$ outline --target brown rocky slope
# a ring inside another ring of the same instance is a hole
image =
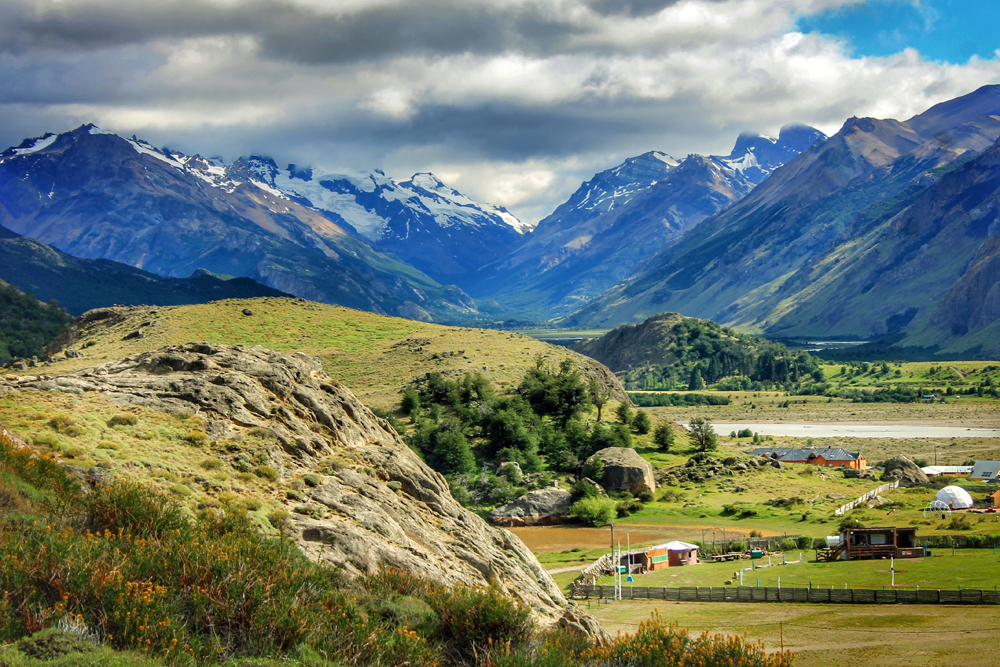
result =
[[[283,480],[307,472],[319,475],[315,487],[303,489],[309,495],[307,504],[289,504],[290,519],[285,531],[311,559],[356,575],[391,566],[449,584],[482,585],[494,579],[501,588],[529,603],[541,624],[571,624],[599,637],[605,634],[595,620],[584,614],[575,614],[560,590],[519,538],[504,530],[493,528],[453,499],[446,480],[424,464],[385,421],[374,415],[346,388],[327,377],[317,360],[300,353],[284,355],[265,348],[192,343],[144,353],[61,376],[8,376],[0,380],[0,392],[17,391],[29,397],[31,390],[77,393],[100,392],[119,407],[142,406],[165,412],[194,414],[203,418],[208,438],[239,442],[243,433],[266,430],[270,435],[267,458]],[[222,465],[238,468],[238,451],[219,454]]]

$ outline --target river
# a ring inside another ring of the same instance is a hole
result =
[[[822,424],[818,423],[713,423],[714,430],[721,435],[726,435],[734,431],[748,429],[761,435],[784,437],[811,437],[820,438],[833,437],[888,438],[1000,438],[1000,429],[991,429],[937,426],[885,424],[850,423]]]

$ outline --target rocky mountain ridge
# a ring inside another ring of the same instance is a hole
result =
[[[703,220],[740,200],[781,164],[826,136],[816,130],[803,126],[784,127],[778,139],[748,134],[741,135],[730,155],[707,157],[692,154],[680,161],[656,150],[630,159],[616,167],[596,174],[499,260],[479,270],[463,287],[476,298],[496,300],[502,310],[544,319],[569,313],[616,283],[631,276],[640,262],[665,244],[670,243]]]
[[[167,278],[123,264],[103,259],[90,260],[73,257],[41,242],[13,233],[0,226],[0,278],[46,302],[55,300],[72,315],[80,315],[91,309],[115,305],[171,305],[197,303],[230,298],[281,297],[289,295],[261,284],[249,278],[221,279],[201,268],[185,278]]]
[[[817,144],[779,169],[742,201],[706,220],[646,260],[632,277],[566,320],[569,326],[603,326],[642,319],[657,312],[672,310],[752,331],[784,336],[873,336],[906,333],[913,344],[926,343],[955,352],[986,344],[986,340],[955,341],[953,335],[925,333],[946,291],[959,284],[977,284],[972,275],[961,281],[973,264],[981,270],[990,264],[973,262],[975,257],[989,258],[1000,182],[995,171],[996,142],[1000,134],[1000,86],[988,86],[966,96],[938,105],[907,121],[851,118],[834,137]],[[969,302],[990,311],[988,290],[977,289]],[[963,315],[985,331],[979,314]]]
[[[70,132],[29,140],[0,154],[0,225],[84,259],[110,259],[164,276],[183,277],[202,267],[216,273],[252,278],[270,287],[313,300],[425,320],[462,317],[476,312],[474,302],[456,287],[444,287],[425,274],[376,249],[352,229],[254,178],[261,165],[244,162],[226,167],[201,157],[157,149],[135,138],[126,139],[88,124]]]

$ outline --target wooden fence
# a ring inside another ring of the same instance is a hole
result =
[[[633,586],[622,586],[622,599],[643,599],[673,601],[752,602],[790,602],[868,604],[964,604],[985,605],[1000,604],[1000,594],[995,590],[969,589],[950,590],[930,589],[860,589],[784,587],[682,587],[678,588]],[[573,596],[587,598],[614,598],[614,585],[575,586]]]
[[[899,484],[898,479],[896,481],[884,484],[870,491],[851,502],[846,504],[835,510],[834,515],[840,516],[860,505],[866,503],[880,494],[885,491],[897,488]]]

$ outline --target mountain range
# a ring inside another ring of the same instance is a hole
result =
[[[379,226],[362,224],[362,206],[347,201],[345,181],[322,179],[311,190],[302,170],[292,167],[282,176],[269,160],[258,158],[241,159],[229,165],[152,146],[136,137],[124,138],[88,124],[70,132],[31,139],[0,154],[0,225],[82,259],[110,259],[163,276],[183,277],[202,267],[213,273],[247,277],[278,290],[313,300],[423,320],[456,319],[476,313],[475,302],[457,287],[445,285],[377,246],[399,243],[405,229],[418,238],[428,224],[444,230],[438,248],[452,238],[458,245],[438,253],[438,264],[447,267],[440,253],[463,257],[470,251],[458,230],[465,226],[487,231],[477,241],[500,251],[503,239],[514,239],[526,228],[499,208],[483,211],[429,179],[417,177],[404,186],[383,178],[369,184],[355,183],[356,195],[376,193],[387,208],[403,213]],[[273,185],[286,179],[300,188],[284,192]],[[340,214],[313,207],[304,192]],[[436,256],[421,242],[425,256]],[[318,200],[319,190],[329,196]]]
[[[533,228],[501,207],[478,203],[425,172],[400,181],[377,171],[344,175],[291,164],[282,169],[269,157],[252,156],[227,163],[154,146],[88,125],[60,134],[47,134],[0,153],[0,226],[40,244],[30,252],[59,251],[78,260],[111,260],[156,276],[184,279],[195,271],[244,277],[298,297],[414,319],[479,324],[500,319],[556,322],[561,327],[609,328],[667,311],[713,320],[741,331],[781,337],[890,337],[893,343],[958,356],[998,353],[1000,234],[1000,86],[993,85],[936,106],[907,120],[850,118],[832,138],[804,125],[786,125],[777,138],[741,133],[730,155],[675,157],[652,150],[596,174]],[[47,299],[27,270],[0,276]],[[0,260],[15,247],[26,253],[27,239],[0,244]]]
[[[246,278],[223,279],[201,268],[185,278],[164,277],[124,264],[105,259],[85,259],[74,257],[33,239],[21,236],[0,226],[0,281],[17,284],[20,289],[45,302],[56,301],[70,314],[78,316],[91,309],[111,305],[152,305],[163,306],[202,303],[219,299],[292,296]]]
[[[1000,351],[996,327],[1000,297],[996,281],[1000,199],[1000,86],[986,86],[968,95],[938,105],[906,121],[850,118],[836,135],[818,143],[776,171],[745,198],[660,247],[631,277],[565,320],[563,325],[598,327],[639,320],[668,309],[773,336],[901,336],[900,345],[920,345],[948,353],[991,354]]]
[[[820,131],[799,124],[783,128],[777,139],[751,134],[741,135],[729,157],[691,155],[680,161],[657,150],[629,159],[614,168],[596,174],[498,261],[483,267],[463,288],[478,299],[491,299],[504,309],[542,320],[569,313],[631,275],[642,260],[705,219],[741,199],[783,163],[825,137]]]

